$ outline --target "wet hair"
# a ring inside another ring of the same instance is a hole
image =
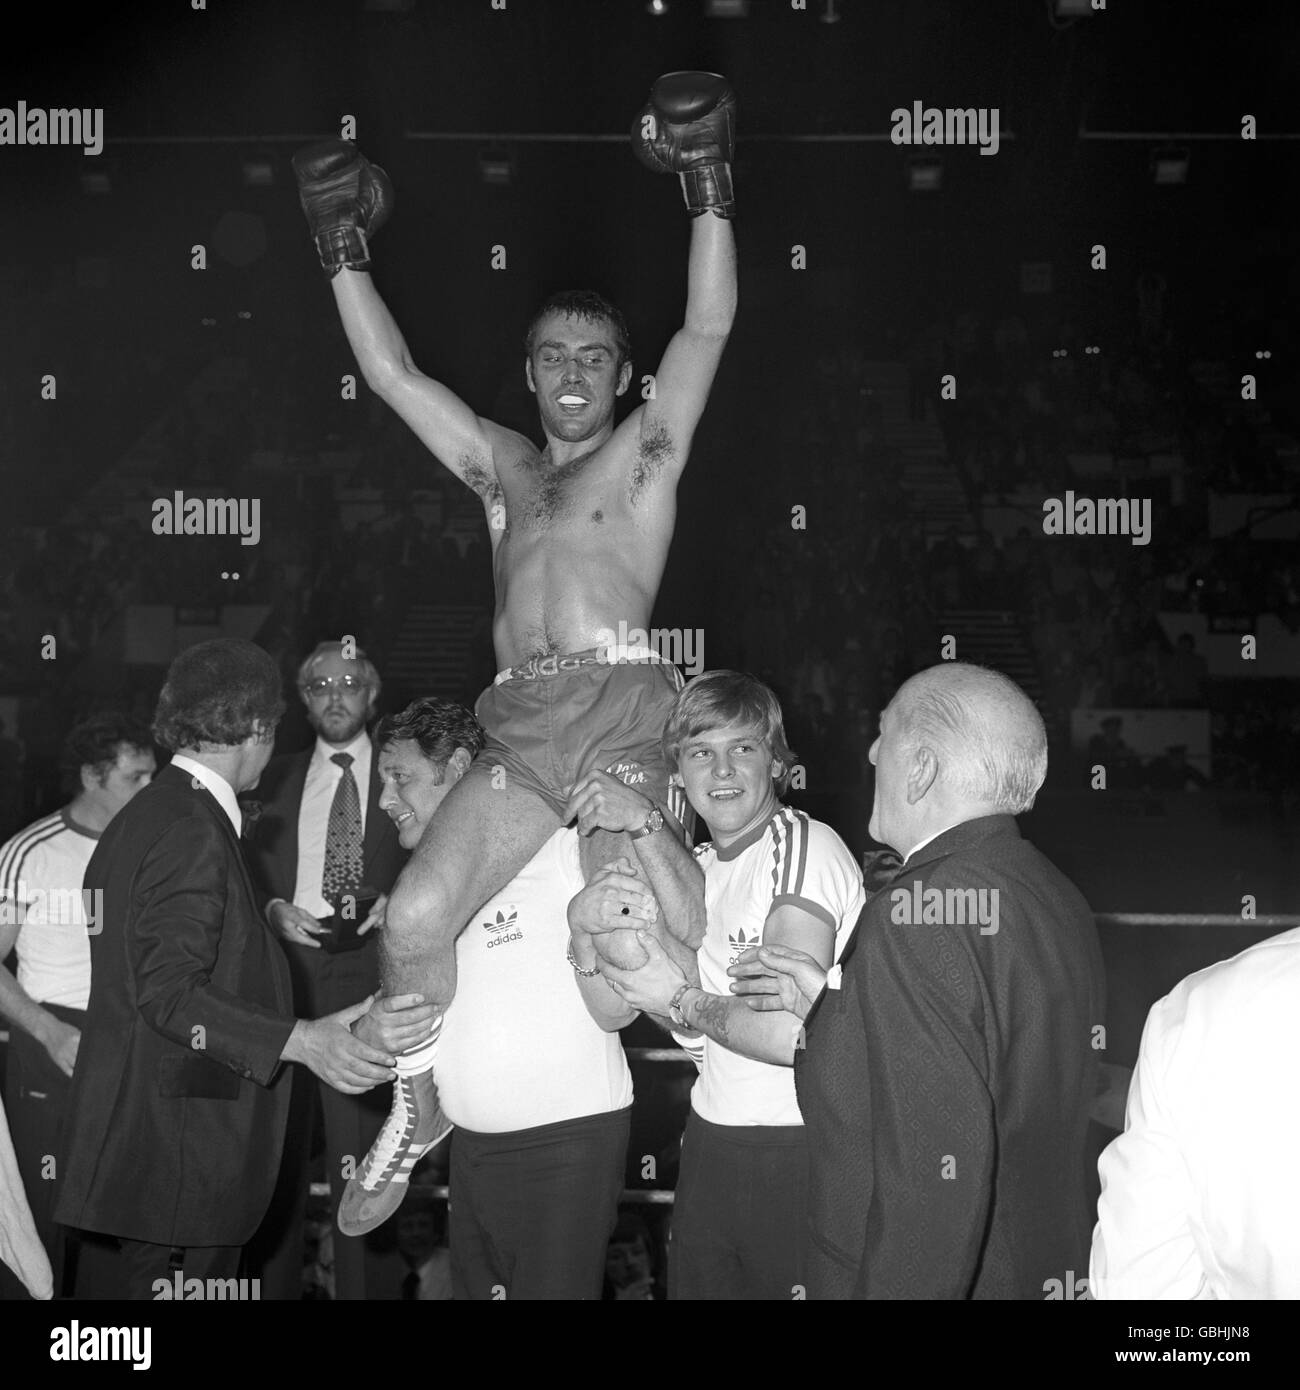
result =
[[[613,336],[618,355],[617,367],[621,368],[632,356],[629,332],[626,321],[620,310],[602,296],[592,291],[582,290],[567,290],[552,294],[536,312],[528,326],[525,337],[526,355],[531,358],[536,346],[535,340],[538,326],[550,314],[557,313],[588,322],[608,322],[613,331]]]
[[[781,708],[775,693],[765,684],[750,674],[728,670],[715,670],[700,675],[685,686],[668,718],[662,738],[662,750],[670,769],[677,771],[681,746],[698,735],[734,724],[752,726],[783,768],[780,774],[774,778],[779,796],[788,790],[796,757],[786,739]]]
[[[91,715],[74,726],[64,740],[60,762],[65,785],[79,786],[81,769],[89,767],[96,778],[101,779],[113,768],[123,747],[143,752],[152,752],[153,741],[149,728],[138,718],[120,711],[103,711]]]
[[[480,752],[486,741],[485,731],[471,712],[462,705],[436,697],[423,697],[412,702],[402,712],[382,718],[375,729],[375,745],[380,748],[397,741],[413,741],[418,745],[424,757],[437,766],[441,777],[448,761],[458,748],[464,748],[473,758]]]
[[[271,655],[254,643],[241,639],[219,638],[194,645],[179,654],[170,664],[154,715],[153,732],[159,744],[172,751],[209,744],[227,747],[241,743],[254,732],[254,724],[259,722],[268,736],[284,712],[280,674]]]

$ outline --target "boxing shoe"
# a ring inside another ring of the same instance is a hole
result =
[[[346,1236],[363,1235],[381,1224],[399,1208],[406,1194],[412,1170],[421,1157],[442,1140],[454,1128],[440,1106],[437,1089],[431,1070],[410,1076],[396,1078],[393,1103],[384,1126],[354,1176],[347,1182],[336,1218],[338,1229]]]

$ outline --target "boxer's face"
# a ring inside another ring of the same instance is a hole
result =
[[[767,821],[776,809],[777,799],[773,778],[783,771],[763,736],[750,725],[734,723],[715,730],[705,731],[685,741],[678,755],[678,774],[691,807],[706,821],[715,842],[723,847]]]
[[[618,351],[611,326],[607,321],[586,320],[554,313],[542,320],[536,330],[532,355],[525,365],[529,388],[536,394],[542,422],[548,436],[568,442],[579,442],[593,438],[612,422],[616,398],[626,390],[632,370],[630,361],[618,367]]]
[[[402,848],[412,849],[419,841],[424,829],[456,780],[447,766],[440,766],[426,756],[415,740],[395,740],[381,748],[377,769],[383,785],[378,807],[394,821]]]

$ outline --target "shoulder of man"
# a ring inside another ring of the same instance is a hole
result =
[[[775,895],[801,894],[807,882],[828,872],[840,871],[849,880],[862,881],[861,867],[836,831],[830,826],[795,808],[782,806],[774,816],[764,841],[771,856]]]

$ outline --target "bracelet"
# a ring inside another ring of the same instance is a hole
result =
[[[588,970],[580,967],[574,958],[571,937],[566,948],[566,959],[579,977],[584,978],[592,978],[600,973],[598,966]]]

